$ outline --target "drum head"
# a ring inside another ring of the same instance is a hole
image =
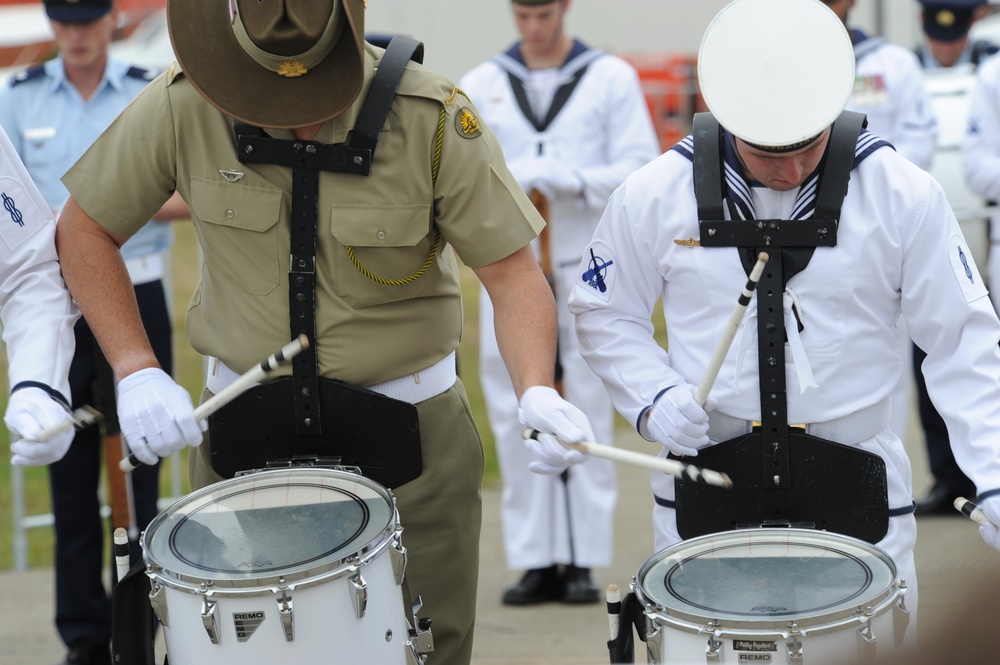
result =
[[[739,530],[695,538],[666,549],[647,561],[640,570],[638,578],[642,594],[672,615],[694,620],[709,618],[731,623],[788,621],[807,622],[809,618],[829,615],[877,601],[892,589],[896,574],[895,565],[887,554],[863,541],[823,531],[779,528]]]
[[[251,580],[255,586],[269,583],[268,578],[281,577],[288,583],[340,567],[346,557],[361,556],[387,540],[395,528],[395,508],[390,494],[383,487],[359,475],[335,470],[297,468],[262,472],[216,483],[185,497],[160,514],[145,531],[142,541],[146,563],[160,568],[172,578],[199,583],[207,581],[216,586],[242,586]]]

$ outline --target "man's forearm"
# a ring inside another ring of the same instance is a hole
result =
[[[71,198],[63,209],[56,229],[56,243],[63,275],[67,285],[119,380],[141,369],[159,366],[152,351],[139,314],[133,288],[118,248],[126,239],[109,232],[95,221]]]
[[[518,397],[529,387],[536,385],[553,387],[557,333],[557,321],[555,304],[551,291],[542,274],[533,251],[529,246],[506,259],[476,271],[486,287],[494,308],[494,322],[498,345]]]

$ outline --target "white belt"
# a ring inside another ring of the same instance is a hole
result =
[[[153,254],[144,256],[125,259],[125,263],[132,285],[138,285],[148,283],[162,279],[164,270],[163,263],[163,252]]]
[[[847,445],[855,445],[873,437],[888,427],[891,409],[890,398],[886,398],[869,407],[835,420],[804,425],[806,433],[826,440]],[[737,418],[714,411],[709,414],[709,427],[708,436],[712,441],[723,442],[751,432],[754,425],[752,421]]]
[[[451,388],[457,379],[455,353],[454,351],[433,365],[419,372],[381,383],[365,387],[368,389],[394,399],[416,404],[441,394]],[[240,375],[217,358],[209,357],[206,388],[215,395],[235,381]]]

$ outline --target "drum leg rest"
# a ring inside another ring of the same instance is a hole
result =
[[[907,588],[906,581],[901,579],[898,584],[900,595],[898,602],[893,606],[893,620],[895,644],[897,648],[902,647],[906,632],[910,622],[910,612],[905,603],[905,599]]]

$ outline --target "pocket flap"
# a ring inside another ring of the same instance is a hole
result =
[[[331,206],[332,220],[332,233],[341,244],[359,247],[413,247],[428,235],[430,227],[430,204],[384,205],[351,204]]]
[[[277,222],[280,216],[282,197],[281,190],[257,187],[241,184],[217,182],[192,177],[191,192],[191,206],[196,216],[204,222],[247,230],[261,232],[268,230]]]

